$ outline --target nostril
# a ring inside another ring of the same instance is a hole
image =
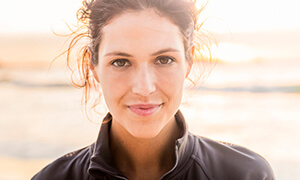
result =
[[[143,96],[147,96],[155,92],[156,88],[155,81],[155,77],[153,77],[153,73],[145,66],[145,67],[139,69],[135,75],[134,74],[133,81],[132,92]]]
[[[143,96],[147,96],[153,93],[153,91],[154,93],[156,89],[154,85],[141,85],[139,86],[135,86],[132,88],[132,92],[136,94],[142,95]]]
[[[135,83],[132,88],[133,93],[139,94],[143,96],[145,96],[149,95],[155,91],[156,89],[155,84],[153,82],[145,80],[141,80],[143,81],[137,82]]]

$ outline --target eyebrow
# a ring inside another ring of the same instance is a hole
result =
[[[167,48],[160,50],[150,55],[152,56],[156,56],[160,54],[162,54],[168,52],[179,52],[179,50],[172,48]]]
[[[105,58],[107,56],[120,56],[129,57],[133,57],[132,55],[122,52],[118,51],[115,51],[105,54]],[[172,48],[166,48],[164,49],[163,49],[151,54],[151,56],[156,56],[160,54],[162,54],[168,52],[179,52],[179,50]]]
[[[132,55],[122,52],[117,51],[113,51],[115,52],[112,52],[105,54],[105,58],[107,56],[121,56],[128,57],[132,57]]]

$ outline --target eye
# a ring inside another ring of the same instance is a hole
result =
[[[156,59],[156,63],[159,64],[169,64],[175,61],[174,60],[174,59],[168,56],[161,56],[157,58]]]
[[[126,59],[116,59],[118,60],[114,60],[111,64],[116,67],[125,67],[130,65],[130,62]]]

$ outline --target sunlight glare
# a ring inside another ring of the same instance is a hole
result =
[[[213,58],[217,59],[223,62],[233,63],[246,62],[251,61],[258,57],[258,53],[256,50],[249,47],[245,45],[229,43],[221,43],[217,45],[219,46],[213,45],[211,48],[211,50]]]

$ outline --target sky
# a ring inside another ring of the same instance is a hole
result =
[[[63,22],[75,23],[76,17],[76,13],[77,9],[81,6],[81,0],[23,0],[12,0],[14,1],[6,0],[1,0],[0,13],[0,33],[49,33],[52,29],[60,31],[66,31],[66,27]]]
[[[299,0],[289,0],[285,1],[279,0],[210,0],[205,13],[205,17],[209,17],[208,23],[213,30],[217,32],[242,32],[271,31],[298,29],[300,30],[300,12],[298,8],[300,4]],[[60,31],[67,30],[64,21],[70,23],[75,23],[75,13],[81,4],[81,0],[25,0],[16,0],[12,1],[6,0],[1,0],[0,13],[0,33],[7,33],[46,32],[50,32],[51,28]],[[200,0],[199,3],[205,2],[204,0]]]
[[[300,3],[298,0],[288,0],[284,1],[280,0],[210,0],[208,6],[208,14],[212,16],[211,20],[212,19],[218,19],[220,23],[212,22],[219,27],[213,30],[218,31],[224,32],[225,28],[219,26],[227,26],[233,32],[246,32],[269,31],[282,31],[300,29],[300,11],[298,10]]]
[[[300,58],[300,54],[298,53],[300,36],[300,12],[298,9],[300,4],[300,0],[288,0],[284,1],[280,0],[209,0],[207,7],[202,16],[202,20],[207,19],[204,27],[211,32],[227,35],[225,42],[221,42],[215,52],[216,56],[224,61],[231,62],[249,61],[263,57],[273,58],[278,57]],[[7,0],[1,0],[0,13],[0,37],[6,34],[36,34],[41,33],[48,34],[52,34],[52,30],[57,33],[61,34],[69,32],[65,22],[72,26],[72,24],[76,24],[76,13],[82,4],[82,0],[15,0],[11,1]],[[207,0],[198,0],[199,6]],[[238,35],[245,33],[243,37]],[[230,34],[235,34],[231,38]]]

